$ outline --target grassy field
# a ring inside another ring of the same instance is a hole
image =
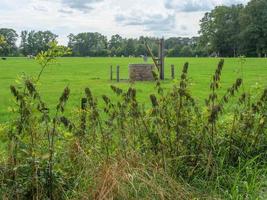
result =
[[[62,58],[58,60],[58,64],[49,67],[45,70],[41,80],[39,88],[42,96],[51,107],[55,106],[58,99],[64,87],[68,85],[71,90],[71,94],[69,103],[69,107],[78,107],[80,104],[80,99],[83,95],[83,91],[85,87],[90,87],[94,94],[99,97],[103,94],[111,94],[110,85],[115,84],[123,88],[127,88],[130,84],[127,80],[128,76],[128,63],[138,63],[142,62],[142,58]],[[170,65],[175,64],[175,75],[178,79],[184,62],[189,62],[189,73],[192,92],[194,97],[196,97],[201,104],[208,94],[210,80],[220,58],[166,58],[166,79],[163,83],[163,87],[167,88],[171,86],[173,82],[170,78]],[[32,76],[37,75],[40,70],[40,66],[35,61],[24,58],[8,58],[6,61],[0,60],[0,122],[6,122],[10,116],[9,109],[13,104],[13,100],[8,87],[12,84],[16,84],[15,80],[24,73]],[[242,74],[241,68],[240,59],[226,58],[222,78],[222,88],[228,88],[234,82],[237,77],[243,77],[245,90],[254,90],[258,87],[262,88],[267,86],[267,59],[247,58],[244,65]],[[149,100],[149,95],[153,90],[154,86],[154,82],[140,82],[135,84],[137,91],[138,99],[145,103]],[[119,83],[109,80],[109,73],[110,65],[115,66],[119,64],[121,67],[121,77],[123,80]],[[103,101],[99,100],[100,104]]]
[[[128,80],[128,63],[142,63],[142,58],[60,58],[57,63],[46,68],[38,83],[38,94],[30,81],[19,85],[19,77],[23,74],[36,77],[41,70],[36,61],[23,58],[9,58],[5,61],[0,60],[0,154],[0,199],[35,199],[43,199],[104,199],[142,199],[266,199],[266,148],[267,140],[266,133],[267,117],[265,112],[267,107],[267,59],[247,58],[241,67],[241,59],[227,59],[217,67],[220,58],[166,58],[166,80],[162,82],[161,87],[168,89],[175,83],[179,84],[178,88],[170,93],[164,93],[159,97],[155,88],[155,82],[137,82],[133,85],[137,90],[137,100],[135,90],[130,89],[123,92],[113,87],[118,96],[109,88],[112,84],[124,89],[132,85]],[[110,65],[121,65],[121,83],[109,80]],[[80,106],[80,99],[86,96],[88,103],[85,109],[75,113]],[[11,84],[16,86],[13,90],[14,95],[18,97],[18,105],[14,106],[15,102],[9,90]],[[170,78],[170,64],[175,64],[176,80]],[[220,84],[222,90],[210,92],[210,81],[215,85]],[[40,103],[39,95],[48,105],[52,119],[47,114],[47,109]],[[190,64],[188,72],[186,66],[183,70],[183,75],[179,81],[183,65],[187,60]],[[249,91],[252,96],[242,95],[242,99],[237,99],[241,94],[242,90]],[[208,109],[204,110],[204,101],[209,95]],[[10,111],[13,106],[21,113],[16,115]],[[189,84],[192,95],[197,102],[193,101],[187,89]],[[217,79],[210,80],[215,70]],[[94,95],[87,89],[84,95],[84,87],[89,87]],[[235,80],[242,77],[244,84]],[[148,109],[142,109],[140,104],[146,105]],[[6,126],[5,122],[13,122],[11,126]],[[68,85],[70,89],[70,99],[68,89],[63,90]],[[96,107],[94,96],[99,101]],[[237,89],[241,90],[237,96]],[[224,98],[220,99],[223,92]],[[105,94],[105,99],[100,97]]]

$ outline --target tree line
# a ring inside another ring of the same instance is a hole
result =
[[[158,51],[158,46],[157,44],[158,38],[154,37],[144,37],[142,36],[137,39],[129,38],[124,38],[118,34],[114,35],[109,39],[105,36],[96,32],[83,32],[85,33],[71,34],[68,37],[69,41],[67,46],[72,49],[72,56],[93,56],[136,56],[147,55],[147,50],[144,43],[148,43],[154,55],[157,55]],[[0,51],[0,55],[5,56],[19,56],[36,55],[39,51],[47,51],[49,42],[56,40],[58,36],[50,31],[22,31],[20,36],[21,40],[19,47],[15,44],[19,36],[15,30],[6,28],[0,28],[0,32],[1,38],[4,38],[5,42],[1,45]],[[166,39],[165,43],[166,49],[166,54],[170,56],[193,56],[195,53],[195,48],[197,43],[198,37],[189,38],[177,37]]]
[[[219,56],[236,56],[240,55],[251,56],[257,56],[259,57],[266,56],[267,52],[267,0],[252,0],[245,6],[241,4],[228,7],[226,6],[219,6],[214,9],[210,12],[206,13],[200,22],[200,36],[199,45],[203,47],[203,51],[209,53],[207,54],[215,53]]]
[[[204,17],[200,20],[200,28],[198,37],[173,37],[165,39],[165,50],[166,56],[172,57],[211,56],[236,57],[240,55],[265,57],[267,53],[267,0],[251,0],[246,6],[242,5],[222,6],[215,7],[212,11],[205,13]],[[158,38],[154,37],[124,38],[118,34],[114,35],[109,39],[100,33],[94,32],[83,32],[85,33],[71,34],[68,37],[69,41],[67,46],[73,50],[72,56],[139,56],[148,54],[144,43],[148,43],[153,53],[157,56],[158,48],[157,42]],[[36,55],[39,51],[47,51],[49,42],[56,40],[58,36],[50,31],[21,31],[20,37],[14,29],[4,28],[0,28],[0,55],[5,56],[19,56]],[[19,47],[17,45],[17,40],[19,36],[21,40]]]

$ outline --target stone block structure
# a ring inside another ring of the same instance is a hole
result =
[[[152,72],[155,69],[154,64],[148,64],[144,63],[146,64],[129,64],[129,77],[130,81],[150,81],[154,80]]]

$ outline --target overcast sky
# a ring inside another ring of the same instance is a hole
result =
[[[164,37],[177,36],[187,36],[189,37],[198,35],[199,25],[199,21],[205,12],[209,11],[218,5],[228,5],[241,3],[245,4],[249,0],[0,0],[0,27],[5,27],[12,28],[19,32],[22,30],[50,30],[58,35],[60,44],[67,44],[67,36],[69,33],[90,32],[99,32],[109,37],[114,34],[119,34],[125,37],[154,36]]]

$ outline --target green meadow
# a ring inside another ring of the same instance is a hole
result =
[[[85,87],[89,87],[98,99],[100,105],[102,102],[101,95],[105,94],[113,97],[110,85],[114,84],[122,88],[126,88],[132,85],[128,80],[128,63],[143,63],[142,58],[94,58],[88,57],[86,58],[61,58],[54,64],[45,69],[38,87],[42,97],[46,101],[50,108],[54,107],[65,86],[69,86],[71,90],[70,99],[68,103],[68,108],[76,107],[80,107],[80,99],[85,95],[83,91]],[[169,88],[176,81],[171,79],[171,64],[175,64],[175,78],[179,79],[183,64],[189,61],[189,68],[190,88],[194,97],[202,104],[209,93],[209,84],[212,76],[220,59],[218,58],[166,58],[166,64],[165,68],[166,80],[162,82],[164,88]],[[246,58],[242,68],[240,58],[226,58],[223,70],[221,86],[223,91],[232,85],[236,78],[241,77],[244,81],[244,90],[251,91],[256,95],[257,89],[262,89],[267,86],[267,58]],[[24,74],[28,76],[37,76],[40,70],[40,67],[35,60],[24,58],[9,58],[6,60],[0,60],[0,123],[7,122],[11,118],[10,108],[14,105],[14,101],[10,92],[9,88],[12,84],[16,85],[20,76]],[[149,102],[149,94],[154,93],[154,82],[137,82],[133,84],[137,90],[137,98],[145,104]],[[110,67],[112,64],[114,72],[113,78],[116,79],[115,69],[118,64],[120,67],[120,83],[110,80]]]

